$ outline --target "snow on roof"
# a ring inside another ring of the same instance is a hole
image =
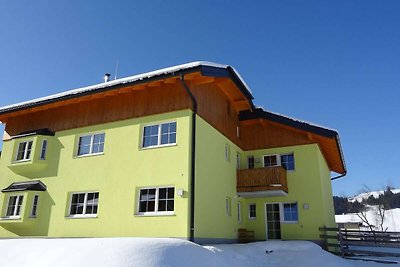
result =
[[[75,89],[52,95],[18,103],[6,106],[0,107],[0,113],[19,108],[53,100],[64,97],[76,95],[93,91],[117,85],[121,85],[151,78],[156,77],[161,75],[170,74],[184,70],[190,69],[201,66],[211,67],[223,69],[227,69],[229,68],[234,72],[250,95],[253,95],[250,89],[246,83],[237,71],[232,67],[228,65],[221,64],[205,61],[198,61],[175,66],[165,68],[132,76],[94,85],[89,86]]]
[[[355,214],[352,213],[350,214],[335,215],[335,222],[338,223],[360,223],[363,221]]]

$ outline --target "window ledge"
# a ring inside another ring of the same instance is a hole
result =
[[[297,224],[300,222],[296,221],[283,221],[280,223],[285,224]]]
[[[145,150],[154,149],[166,147],[170,147],[177,146],[177,143],[172,143],[174,144],[167,144],[154,146],[144,147],[140,147],[140,150]]]
[[[86,215],[69,215],[64,218],[71,219],[78,219],[93,218],[98,218],[97,214],[90,214]]]
[[[100,152],[102,153],[93,153],[89,154],[79,155],[74,156],[74,158],[83,158],[87,157],[96,156],[104,155],[104,152]]]
[[[20,220],[21,218],[21,216],[12,216],[8,217],[0,217],[0,220]]]
[[[26,159],[22,160],[16,160],[12,161],[12,164],[16,164],[29,162],[32,160],[30,159]]]
[[[152,213],[135,213],[134,216],[137,217],[153,217],[172,216],[176,216],[174,212],[157,212]]]

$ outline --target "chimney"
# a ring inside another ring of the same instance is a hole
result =
[[[104,81],[105,83],[110,81],[110,74],[108,73],[107,72],[104,76]]]

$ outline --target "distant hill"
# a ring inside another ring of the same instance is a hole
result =
[[[356,201],[361,202],[364,200],[366,200],[372,196],[377,199],[380,195],[383,195],[385,191],[383,190],[379,191],[376,191],[361,193],[360,194],[353,197],[348,198],[349,203],[350,202],[354,202]],[[390,189],[393,194],[397,194],[400,193],[400,189]]]

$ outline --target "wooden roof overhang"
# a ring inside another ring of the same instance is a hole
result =
[[[255,108],[252,101],[253,96],[242,79],[232,67],[228,66],[223,67],[203,65],[200,65],[171,72],[167,72],[130,81],[118,83],[118,80],[112,81],[109,86],[108,83],[99,84],[96,88],[88,90],[82,90],[78,89],[59,94],[6,107],[0,108],[0,123],[6,123],[9,118],[29,113],[92,100],[120,94],[129,93],[136,90],[143,90],[177,83],[181,76],[184,77],[184,80],[191,85],[196,85],[216,82],[219,87],[232,101],[238,111]]]
[[[242,126],[258,125],[270,132],[280,129],[284,131],[277,134],[281,135],[279,141],[280,143],[275,146],[283,146],[298,145],[316,143],[318,144],[330,170],[340,174],[345,174],[347,172],[343,153],[341,147],[339,135],[337,131],[329,129],[323,127],[300,121],[281,115],[265,111],[263,109],[257,108],[253,112],[249,111],[240,112],[239,116],[240,122]],[[255,146],[263,146],[274,147],[274,144],[269,142],[259,142],[258,144],[254,143],[248,145],[244,144],[245,149],[261,149]],[[281,134],[285,131],[290,132],[292,136],[286,138]],[[298,136],[293,139],[293,135]]]

